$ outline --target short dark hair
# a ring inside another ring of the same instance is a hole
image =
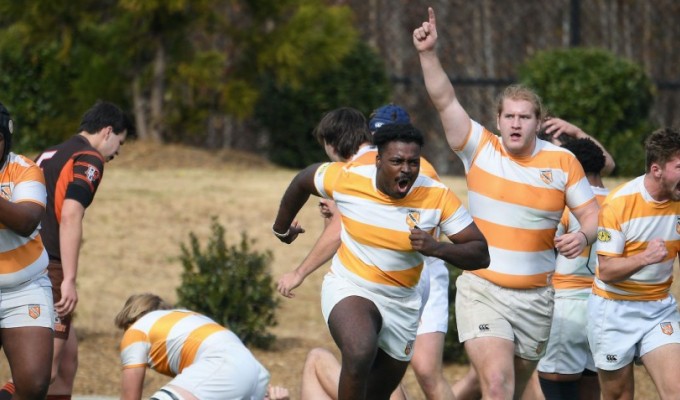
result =
[[[341,107],[328,112],[323,117],[313,131],[314,136],[321,145],[327,144],[333,148],[342,159],[350,159],[359,149],[362,144],[371,142],[371,133],[369,132],[366,120],[363,114],[356,109],[349,107]]]
[[[99,100],[89,109],[83,114],[78,131],[93,134],[108,126],[112,126],[114,134],[120,134],[130,129],[131,125],[129,120],[120,108],[114,104],[109,102]]]
[[[653,163],[661,164],[662,165],[666,163],[676,156],[680,156],[680,133],[677,129],[666,127],[655,131],[645,140],[646,158],[646,172],[649,172]]]
[[[375,133],[373,136],[373,143],[377,148],[379,154],[382,154],[383,150],[387,144],[394,141],[398,141],[406,143],[417,143],[421,148],[424,144],[424,138],[421,132],[411,124],[389,124],[381,126]]]
[[[562,144],[563,148],[567,149],[573,153],[581,164],[585,173],[600,173],[605,164],[605,158],[603,150],[589,138],[583,138],[575,139],[573,138]]]

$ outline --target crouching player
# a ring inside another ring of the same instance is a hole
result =
[[[146,367],[175,378],[151,396],[151,400],[187,400],[264,399],[270,374],[254,357],[235,334],[206,316],[187,310],[174,308],[155,295],[146,293],[130,296],[115,319],[115,325],[125,331],[121,344],[122,380],[121,400],[141,400]]]

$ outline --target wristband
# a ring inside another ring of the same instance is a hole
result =
[[[279,233],[275,231],[273,227],[272,226],[272,231],[276,237],[277,237],[281,239],[288,237],[290,233],[290,228],[284,233]]]
[[[580,230],[577,232],[581,233],[584,237],[586,241],[586,244],[587,246],[590,245],[586,234],[582,231]]]

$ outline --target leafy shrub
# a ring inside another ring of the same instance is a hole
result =
[[[462,270],[447,264],[450,279],[448,295],[449,306],[448,327],[448,331],[445,338],[443,358],[445,361],[463,364],[468,362],[467,356],[465,352],[463,344],[458,341],[458,333],[456,321],[455,306],[455,299],[457,290],[455,284],[458,277],[462,274]]]
[[[537,90],[549,112],[578,126],[601,142],[613,156],[617,165],[616,174],[626,176],[638,175],[644,172],[644,137],[653,130],[649,117],[654,97],[654,88],[650,80],[640,66],[600,49],[574,48],[552,50],[538,53],[523,64],[519,69],[520,80],[525,84]]]
[[[279,302],[275,297],[275,291],[269,270],[269,266],[272,256],[270,251],[259,253],[251,250],[251,245],[254,241],[248,239],[246,234],[242,232],[240,244],[228,246],[224,239],[225,230],[214,218],[211,229],[213,235],[209,238],[205,251],[201,249],[198,240],[193,232],[189,233],[190,241],[189,245],[181,244],[181,260],[183,267],[182,284],[177,290],[180,305],[208,316],[232,330],[244,343],[265,349],[273,343],[275,336],[267,332],[268,328],[276,325],[275,312]]]
[[[383,62],[375,51],[364,43],[359,41],[350,53],[335,67],[296,88],[291,85],[283,86],[276,85],[273,80],[265,83],[262,97],[256,107],[256,119],[270,132],[268,146],[270,160],[281,165],[294,168],[300,168],[327,158],[322,147],[317,143],[312,134],[313,129],[324,113],[341,106],[353,107],[368,115],[373,109],[386,102],[389,94],[389,83]]]

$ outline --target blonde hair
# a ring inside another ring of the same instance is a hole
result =
[[[530,102],[534,107],[534,114],[539,121],[543,120],[545,110],[543,108],[541,99],[535,91],[528,87],[520,84],[515,84],[507,87],[498,95],[496,100],[497,112],[497,117],[500,116],[503,110],[503,103],[505,99],[520,100],[524,100]]]
[[[130,326],[144,315],[152,311],[172,309],[174,307],[158,296],[150,293],[143,293],[130,296],[125,303],[122,309],[115,318],[114,322],[117,327],[126,331]]]

